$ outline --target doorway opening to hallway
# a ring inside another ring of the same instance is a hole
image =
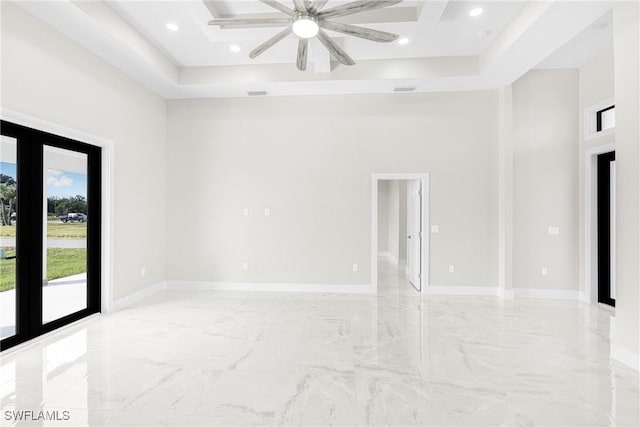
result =
[[[413,294],[423,291],[428,284],[428,237],[424,230],[428,228],[428,174],[380,174],[373,176],[373,244],[372,277],[379,293],[390,293]]]

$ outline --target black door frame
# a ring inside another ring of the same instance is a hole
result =
[[[16,227],[16,334],[0,341],[0,350],[4,350],[101,311],[101,188],[102,148],[72,139],[2,120],[0,120],[0,134],[17,139],[17,164],[18,198],[20,206],[30,206],[31,209],[18,209]],[[42,220],[43,204],[43,183],[45,178],[43,168],[43,155],[45,145],[86,154],[88,163],[87,184],[88,213],[87,230],[87,308],[43,324],[42,320],[43,234]]]
[[[597,155],[597,215],[598,261],[598,302],[615,307],[615,299],[611,298],[611,217],[610,200],[611,196],[610,191],[610,163],[615,160],[615,151]]]

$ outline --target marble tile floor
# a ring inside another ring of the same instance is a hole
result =
[[[100,316],[49,337],[29,348],[3,356],[0,365],[0,395],[2,399],[1,425],[13,425],[5,411],[24,410],[68,411],[69,421],[17,423],[17,425],[210,426],[254,425],[259,426],[296,425],[528,425],[565,426],[640,425],[638,373],[609,358],[611,312],[600,308],[570,301],[528,300],[505,301],[494,297],[420,296],[390,264],[381,264],[379,295],[291,294],[165,290],[131,307],[108,316]]]

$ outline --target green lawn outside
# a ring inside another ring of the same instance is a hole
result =
[[[47,237],[51,238],[62,239],[66,238],[71,239],[82,239],[86,238],[87,232],[87,223],[63,223],[59,221],[57,222],[48,222],[47,227]],[[16,233],[16,228],[15,223],[10,226],[0,226],[0,237],[15,237]]]
[[[86,271],[86,249],[49,248],[47,251],[47,272],[48,280],[60,278],[82,273]],[[9,290],[15,288],[15,268],[16,260],[0,259],[0,292]],[[11,250],[7,250],[4,256],[11,256],[15,255],[15,251]]]
[[[6,226],[0,226],[0,237],[14,237],[15,239],[16,233],[16,227],[14,222],[14,224],[10,226],[4,225]]]
[[[13,289],[15,286],[15,271],[16,259],[0,259],[0,292],[2,292]],[[15,256],[15,250],[5,250],[5,256]]]

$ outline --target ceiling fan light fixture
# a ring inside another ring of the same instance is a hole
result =
[[[254,59],[293,33],[298,39],[296,66],[300,71],[306,71],[310,47],[309,39],[316,38],[326,49],[333,58],[341,64],[349,66],[356,63],[325,31],[331,31],[380,43],[390,43],[398,40],[399,35],[370,28],[362,27],[332,20],[332,19],[385,8],[401,3],[404,0],[354,0],[326,9],[327,0],[293,0],[293,8],[285,6],[278,0],[259,0],[264,4],[278,10],[284,16],[278,17],[256,17],[244,16],[216,18],[208,21],[208,25],[215,25],[221,28],[238,28],[246,26],[261,28],[284,25],[284,29],[249,52],[249,58]]]
[[[319,25],[315,19],[309,16],[300,16],[293,22],[292,29],[295,35],[301,38],[305,38],[306,39],[315,37],[318,33],[319,29]]]

